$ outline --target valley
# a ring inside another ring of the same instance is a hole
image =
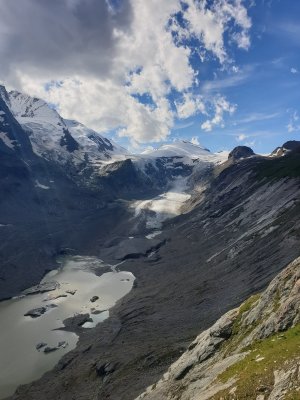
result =
[[[274,278],[300,254],[300,224],[299,201],[300,180],[299,141],[288,141],[270,155],[257,155],[249,147],[239,146],[229,153],[215,153],[186,141],[180,141],[138,154],[132,154],[76,121],[65,120],[43,101],[1,88],[0,95],[1,116],[0,127],[1,176],[0,236],[2,245],[0,255],[0,317],[7,322],[2,333],[4,348],[11,339],[12,347],[5,352],[2,396],[14,400],[72,400],[89,399],[132,400],[136,398],[168,398],[168,394],[156,394],[155,388],[170,391],[175,399],[186,399],[183,388],[178,392],[171,379],[163,376],[180,356],[185,355],[194,340],[230,310],[239,306],[251,296],[262,293]],[[55,280],[61,285],[52,292],[19,296],[35,285]],[[21,357],[26,360],[27,370],[21,362],[17,370],[14,363]],[[48,354],[42,353],[46,347],[56,348]],[[93,314],[96,302],[100,313]],[[38,352],[34,346],[45,343]],[[20,346],[28,337],[28,346]]]

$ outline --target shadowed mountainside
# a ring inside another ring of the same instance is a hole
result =
[[[91,399],[132,400],[157,381],[173,362],[184,352],[199,333],[206,329],[227,311],[239,305],[250,296],[263,290],[275,275],[300,254],[299,169],[291,160],[296,154],[292,153],[282,158],[271,160],[259,157],[251,157],[234,162],[221,171],[217,170],[204,192],[194,194],[196,207],[189,212],[165,223],[161,239],[167,241],[155,253],[138,259],[128,259],[121,267],[133,272],[137,279],[136,288],[114,308],[110,318],[92,330],[81,335],[78,347],[63,358],[54,370],[44,375],[42,379],[29,385],[19,388],[13,399],[23,400],[48,399]],[[284,164],[285,172],[283,177],[273,166],[277,161]],[[273,172],[267,172],[269,167]]]

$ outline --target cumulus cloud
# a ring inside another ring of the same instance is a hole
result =
[[[224,127],[224,115],[225,113],[229,114],[233,114],[236,109],[236,105],[232,104],[226,100],[227,99],[223,96],[220,95],[213,99],[213,101],[214,115],[212,119],[207,119],[201,126],[202,129],[208,132],[213,130],[212,129],[217,126]]]
[[[294,67],[293,66],[290,70],[290,71],[292,74],[296,74],[300,72]]]
[[[195,136],[196,137],[192,137],[190,141],[191,141],[192,144],[200,146],[199,138]]]
[[[0,1],[0,79],[9,86],[43,98],[47,101],[55,104],[64,117],[77,119],[99,131],[116,130],[120,136],[127,136],[138,143],[165,140],[177,119],[184,119],[197,114],[205,114],[213,110],[214,116],[203,124],[203,129],[208,130],[224,123],[224,113],[232,113],[234,108],[225,98],[219,95],[205,99],[196,93],[199,65],[210,57],[217,59],[221,64],[229,61],[226,46],[234,42],[239,48],[248,49],[250,42],[249,31],[251,23],[242,0],[216,0],[212,2],[204,0],[125,0],[121,1],[77,0],[24,0],[21,7],[19,0]],[[199,61],[197,65],[192,62],[195,52],[191,42],[197,45]]]
[[[177,111],[177,116],[180,118],[184,119],[192,116],[199,112],[203,114],[207,113],[206,112],[205,109],[205,104],[204,100],[202,96],[195,96],[190,93],[184,93],[183,97],[181,100],[175,101],[175,103]]]

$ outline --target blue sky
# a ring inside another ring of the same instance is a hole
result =
[[[198,137],[199,142],[213,151],[232,148],[237,145],[248,145],[260,153],[267,153],[271,151],[277,146],[290,139],[300,140],[300,120],[297,121],[300,105],[300,2],[295,0],[276,0],[268,2],[256,1],[256,5],[248,9],[249,14],[252,20],[251,37],[251,45],[248,51],[233,49],[233,57],[240,72],[234,73],[211,65],[199,66],[202,78],[199,89],[199,93],[207,93],[206,85],[216,85],[209,90],[219,91],[237,105],[235,113],[231,116],[226,117],[225,128],[215,127],[212,132],[204,132],[200,127],[203,117],[199,116],[189,118],[184,121],[178,121],[172,131],[171,138],[189,139],[193,137]]]
[[[250,145],[257,153],[268,153],[287,140],[300,138],[300,54],[300,2],[296,0],[72,0],[47,1],[23,0],[21,8],[19,0],[0,1],[0,80],[10,89],[16,89],[44,99],[56,107],[63,117],[77,120],[128,147],[133,151],[139,151],[150,146],[155,147],[178,139],[191,140],[215,151],[229,150],[238,145]]]

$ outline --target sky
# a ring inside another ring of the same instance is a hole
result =
[[[9,89],[15,89],[44,99],[65,118],[77,120],[135,151],[179,140],[188,140],[215,151],[229,150],[238,145],[247,145],[259,153],[268,153],[289,139],[300,140],[300,2],[296,0],[53,0],[0,0],[0,81]]]

